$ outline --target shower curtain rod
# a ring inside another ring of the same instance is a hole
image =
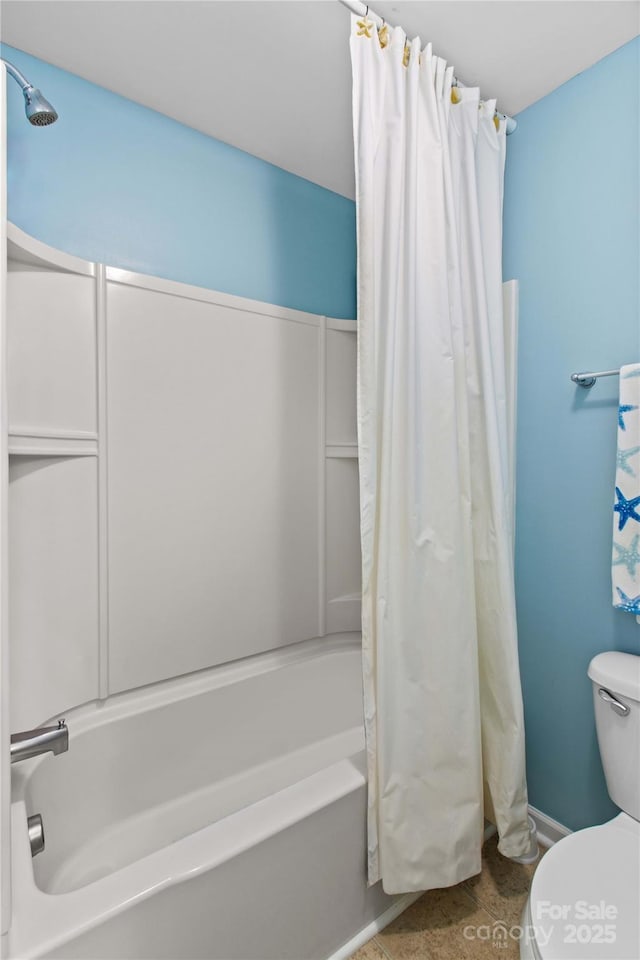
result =
[[[358,16],[367,16],[376,26],[381,27],[386,21],[370,9],[368,5],[358,0],[340,0],[341,4]],[[503,119],[506,124],[506,136],[511,134],[517,129],[517,120],[496,110],[497,115]],[[461,87],[467,86],[454,77],[454,85]]]

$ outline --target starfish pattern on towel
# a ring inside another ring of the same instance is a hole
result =
[[[640,554],[638,547],[640,540],[640,534],[636,534],[628,548],[614,542],[612,547],[619,552],[617,558],[612,560],[612,566],[622,565],[626,566],[628,572],[631,577],[636,577],[636,567],[640,562]]]
[[[631,467],[628,462],[629,458],[636,455],[640,452],[640,446],[635,447],[626,449],[627,450],[618,449],[617,454],[617,466],[626,473],[635,477],[636,473]]]
[[[624,431],[626,428],[624,421],[624,416],[626,413],[631,412],[638,409],[637,405],[621,404],[618,409],[618,423],[620,428]]]
[[[628,596],[618,587],[616,587],[617,592],[619,595],[621,602],[615,605],[617,608],[633,614],[640,615],[640,595],[632,598]]]
[[[614,512],[619,512],[619,522],[618,531],[623,530],[627,520],[632,519],[640,523],[640,516],[635,509],[640,503],[640,496],[630,499],[625,498],[620,488],[616,486],[615,491],[619,501],[614,506]]]

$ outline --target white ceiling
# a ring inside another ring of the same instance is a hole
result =
[[[351,134],[351,83],[348,41],[350,13],[335,0],[53,0],[2,0],[0,30],[4,41],[239,148],[344,195],[353,197],[353,152]],[[640,33],[640,2],[629,0],[399,0],[374,2],[371,7],[392,24],[402,25],[409,35],[433,42],[435,52],[452,62],[461,81],[480,84],[485,97],[497,96],[500,110],[515,114]]]

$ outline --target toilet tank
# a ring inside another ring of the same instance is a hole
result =
[[[588,674],[592,682],[596,725],[599,748],[609,794],[611,798],[622,810],[640,822],[640,656],[610,651],[596,655],[589,665]]]

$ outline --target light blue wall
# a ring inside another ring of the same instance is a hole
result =
[[[520,278],[520,309],[516,574],[522,675],[525,701],[530,802],[573,829],[606,820],[616,811],[606,793],[596,742],[590,684],[585,673],[591,656],[609,648],[640,654],[640,628],[632,616],[611,608],[610,572],[618,378],[602,380],[588,392],[569,381],[571,371],[612,368],[640,360],[639,137],[640,39],[625,46],[520,114],[517,133],[509,139],[505,209],[505,276]]]
[[[294,308],[344,318],[355,318],[355,204],[351,201],[5,45],[1,52],[41,89],[59,112],[60,120],[50,128],[35,129],[26,122],[20,89],[8,78],[8,218],[36,238],[80,257]]]

